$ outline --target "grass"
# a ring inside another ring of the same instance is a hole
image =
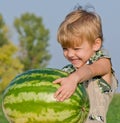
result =
[[[120,123],[120,93],[116,93],[114,96],[109,108],[107,116],[107,123]],[[2,111],[1,100],[2,96],[0,94],[0,123],[8,123],[4,116],[3,112]]]
[[[109,108],[107,116],[107,123],[120,123],[120,93],[116,93],[118,94],[115,94]]]

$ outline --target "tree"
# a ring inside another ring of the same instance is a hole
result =
[[[17,47],[13,44],[12,43],[9,39],[9,32],[8,28],[3,19],[2,15],[0,15],[0,93],[2,92],[11,81],[16,75],[22,72],[24,66],[22,65],[20,61],[17,57]]]
[[[1,47],[0,48],[0,93],[2,92],[11,81],[16,75],[22,72],[24,66],[20,63],[19,59],[17,58],[15,54],[17,50],[17,48],[11,43],[7,44],[6,44]]]
[[[30,69],[37,68],[42,68],[47,66],[49,59],[50,61],[51,56],[48,51],[49,42],[48,44],[49,36],[49,30],[45,28],[42,22],[42,18],[41,17],[37,17],[36,15],[28,13],[22,14],[20,18],[16,18],[14,22],[14,25],[19,35],[19,37],[20,43],[19,41],[20,50],[19,57],[21,61],[24,65],[25,67],[24,69],[25,71]]]
[[[7,39],[8,35],[8,29],[5,23],[1,14],[0,15],[0,46],[4,46],[3,45],[8,43],[8,37]]]

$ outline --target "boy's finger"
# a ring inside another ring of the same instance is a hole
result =
[[[61,88],[60,88],[55,92],[54,97],[57,98],[58,94],[59,96],[61,92]]]
[[[55,84],[59,83],[59,79],[56,80],[52,82],[54,83]]]
[[[52,82],[55,84],[60,83],[62,80],[62,78],[58,78],[60,79],[56,79],[55,81]]]
[[[68,98],[68,95],[64,94],[64,95],[59,97],[59,101],[63,101]]]

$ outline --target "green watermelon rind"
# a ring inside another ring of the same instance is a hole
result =
[[[54,80],[59,78],[68,76],[69,74],[60,70],[56,69],[48,68],[46,69],[36,69],[27,71],[15,77],[6,89],[3,95],[3,101],[2,105],[4,113],[7,118],[10,122],[14,121],[16,123],[38,123],[36,122],[45,123],[60,123],[58,122],[65,123],[83,123],[83,122],[87,116],[89,111],[89,101],[88,96],[85,89],[82,84],[79,84],[74,94],[68,99],[63,102],[57,102],[53,95],[58,88],[61,87],[57,84],[52,83]]]

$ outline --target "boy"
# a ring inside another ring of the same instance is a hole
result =
[[[91,12],[86,10],[81,7],[78,8],[78,9],[68,14],[65,19],[61,24],[58,30],[57,38],[63,49],[63,53],[65,57],[71,64],[63,68],[63,70],[71,73],[68,77],[55,80],[53,83],[59,83],[61,86],[57,91],[55,94],[55,98],[59,101],[63,101],[71,96],[74,92],[76,88],[78,83],[83,83],[89,96],[90,104],[90,111],[87,119],[85,123],[106,123],[106,116],[108,108],[108,107],[113,96],[114,90],[116,89],[117,85],[117,81],[114,75],[114,71],[112,69],[111,61],[109,55],[102,48],[103,41],[103,37],[101,21],[100,16],[94,12]]]

